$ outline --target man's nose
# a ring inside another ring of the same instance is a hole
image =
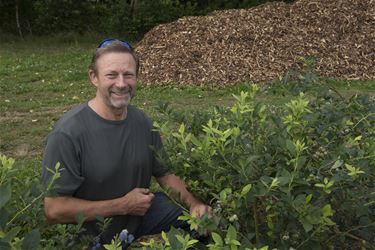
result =
[[[121,75],[120,75],[117,82],[116,83],[117,86],[120,87],[127,87],[129,85],[125,77]]]

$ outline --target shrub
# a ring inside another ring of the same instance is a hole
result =
[[[278,107],[263,104],[256,99],[261,88],[253,84],[249,92],[241,92],[233,106],[228,109],[214,110],[199,132],[189,130],[189,126],[182,123],[175,130],[172,123],[156,124],[165,140],[165,145],[170,157],[169,164],[175,173],[185,178],[191,191],[215,208],[213,218],[200,220],[185,214],[182,218],[190,223],[192,228],[201,231],[208,229],[212,231],[213,244],[208,245],[209,249],[259,247],[266,245],[280,249],[341,249],[347,246],[369,248],[374,245],[375,217],[374,201],[375,195],[375,102],[373,97],[355,95],[347,100],[321,83],[322,88],[317,88],[320,79],[314,79],[314,84],[297,84],[285,86],[298,94],[285,105]]]

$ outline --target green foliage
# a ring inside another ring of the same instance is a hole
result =
[[[200,0],[191,0],[187,1],[179,0],[96,0],[98,1],[86,0],[79,1],[69,0],[54,1],[48,0],[20,1],[8,0],[0,0],[0,7],[2,15],[0,17],[0,33],[18,34],[15,10],[18,2],[18,13],[21,32],[25,35],[38,35],[71,34],[96,33],[98,34],[124,36],[131,40],[139,38],[153,27],[161,23],[171,22],[182,16],[206,14],[212,10],[234,8],[243,8],[255,6],[270,0],[247,0],[236,1],[216,0],[212,1]]]
[[[125,36],[129,39],[134,40],[138,39],[157,24],[170,22],[180,17],[187,15],[193,15],[196,8],[196,6],[190,2],[184,4],[177,0],[157,0],[151,1],[141,0],[135,1],[136,3],[133,8],[129,2],[116,0],[107,11],[110,13],[104,22],[103,32],[107,31]]]
[[[31,207],[36,205],[42,196],[34,197],[27,205],[23,207],[24,203],[19,201],[25,201],[27,196],[17,197],[23,193],[17,191],[16,182],[19,180],[18,171],[14,166],[15,160],[0,154],[1,165],[0,166],[0,209],[1,213],[0,220],[0,249],[36,249],[39,244],[40,238],[40,233],[38,229],[33,229],[29,227],[37,226],[33,223],[37,222],[37,218],[32,218],[32,225],[26,225],[26,220],[31,218],[27,215],[24,212]],[[33,191],[37,192],[38,187],[33,182]],[[29,180],[25,179],[27,186]]]
[[[375,101],[373,97],[356,95],[347,100],[335,91],[330,91],[318,77],[305,72],[300,79],[280,87],[293,93],[297,96],[281,107],[266,105],[256,99],[264,91],[270,91],[266,86],[262,91],[258,86],[253,85],[249,92],[242,92],[234,97],[236,101],[232,107],[227,109],[215,109],[208,114],[209,118],[201,124],[200,132],[182,122],[175,130],[173,123],[156,124],[163,136],[170,159],[169,165],[179,175],[184,177],[190,189],[202,199],[210,202],[214,209],[214,214],[211,223],[202,223],[198,219],[185,214],[181,219],[188,221],[194,230],[203,231],[209,227],[212,232],[212,242],[208,247],[220,250],[223,244],[229,249],[234,249],[238,246],[251,248],[266,245],[280,249],[301,249],[344,248],[348,246],[368,248],[375,244],[372,234],[375,229],[375,175]],[[175,121],[174,112],[164,106],[165,114]],[[234,231],[238,233],[229,237],[228,233]]]
[[[52,249],[52,248],[65,249],[81,244],[73,240],[81,230],[83,219],[77,221],[77,225],[60,225],[50,226],[46,223],[43,211],[42,204],[43,197],[47,194],[53,191],[54,182],[59,176],[60,168],[58,164],[53,172],[54,174],[50,184],[46,187],[41,186],[39,179],[40,174],[38,171],[35,176],[16,166],[14,159],[0,155],[1,164],[0,169],[0,249],[39,249],[40,247]],[[83,246],[87,245],[90,240],[81,243]]]
[[[191,239],[191,236],[182,230],[180,229],[176,229],[172,227],[170,231],[168,233],[164,232],[163,231],[161,235],[164,242],[157,242],[153,239],[152,239],[148,242],[141,242],[142,246],[143,244],[143,249],[156,249],[171,250],[178,249],[185,250],[190,249],[199,241],[195,239]]]

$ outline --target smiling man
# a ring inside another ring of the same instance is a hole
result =
[[[126,229],[137,238],[144,235],[158,233],[171,227],[180,225],[176,218],[182,213],[181,208],[176,205],[163,193],[152,193],[149,189],[151,177],[154,176],[161,186],[180,194],[181,199],[192,212],[200,216],[210,212],[211,208],[197,199],[187,191],[185,183],[178,177],[169,172],[169,169],[158,160],[157,152],[162,152],[162,144],[159,133],[153,130],[152,122],[142,111],[130,104],[135,94],[139,65],[138,57],[128,42],[108,38],[102,42],[94,53],[89,69],[89,77],[96,90],[96,96],[86,103],[80,105],[63,116],[56,124],[53,130],[48,136],[43,161],[42,181],[46,184],[50,182],[52,175],[50,170],[59,162],[62,167],[61,176],[56,182],[56,196],[44,197],[44,209],[47,220],[51,223],[74,223],[77,215],[82,214],[86,219],[85,225],[86,233],[96,236],[100,235],[101,243],[108,243],[117,234]],[[97,216],[113,218],[106,232],[101,232],[96,221]]]

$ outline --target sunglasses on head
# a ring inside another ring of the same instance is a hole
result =
[[[133,49],[129,42],[117,39],[109,38],[111,39],[106,39],[101,42],[98,47],[99,48],[103,48],[112,43],[116,41],[119,42],[120,42],[120,44],[129,49]]]

